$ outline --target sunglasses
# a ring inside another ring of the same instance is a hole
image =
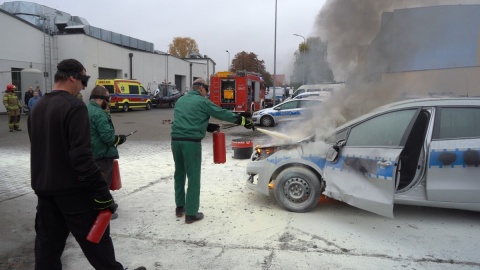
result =
[[[90,99],[102,99],[107,101],[108,103],[110,100],[110,96],[96,95],[92,95],[91,94]]]
[[[76,73],[74,77],[73,75],[74,78],[79,80],[81,81],[83,86],[86,87],[87,87],[88,79],[89,81],[90,76],[86,75],[83,75],[79,73]]]

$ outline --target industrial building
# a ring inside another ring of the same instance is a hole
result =
[[[369,83],[387,86],[386,91],[396,91],[408,96],[480,96],[480,5],[445,5],[437,6],[398,9],[391,12],[382,13],[381,27],[379,32],[371,44],[364,47],[360,53],[358,69],[364,75],[363,79]]]
[[[152,43],[89,25],[87,20],[78,16],[73,16],[68,13],[31,2],[17,1],[3,3],[0,7],[0,35],[2,39],[2,45],[0,51],[0,87],[13,83],[21,92],[21,98],[30,85],[34,87],[39,85],[44,93],[52,90],[54,76],[57,63],[63,59],[74,58],[82,63],[91,77],[88,88],[82,92],[86,103],[96,79],[114,78],[135,79],[141,82],[148,91],[154,92],[160,83],[175,84],[177,88],[183,92],[188,90],[193,80],[199,77],[207,79],[215,72],[215,62],[206,55],[192,54],[187,58],[181,59],[159,51],[155,50]],[[5,112],[5,108],[0,105],[0,112]]]

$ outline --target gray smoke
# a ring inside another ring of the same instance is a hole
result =
[[[347,81],[346,88],[338,92],[316,112],[316,116],[299,127],[288,125],[283,131],[297,138],[302,138],[313,133],[319,136],[343,123],[384,104],[398,100],[405,91],[398,84],[385,82],[381,80],[368,78],[367,69],[363,61],[364,53],[380,30],[382,17],[385,12],[390,12],[396,9],[411,8],[442,5],[473,4],[480,4],[480,0],[342,0],[327,0],[316,19],[314,35],[328,42],[328,54],[327,59],[334,73],[335,81]],[[370,66],[380,71],[386,70],[386,66],[383,48],[370,48],[375,50],[373,61],[370,57]],[[403,52],[395,52],[401,57]],[[298,134],[291,134],[293,129]]]
[[[328,42],[328,60],[332,67],[336,80],[341,81],[345,78],[349,78],[355,70],[359,61],[359,52],[367,45],[371,43],[380,30],[382,14],[385,12],[390,12],[396,9],[443,5],[472,4],[480,4],[480,0],[380,0],[327,0],[325,4],[317,16],[314,29],[315,35],[320,37]]]

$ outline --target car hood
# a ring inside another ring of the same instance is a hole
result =
[[[262,115],[270,113],[277,111],[271,108],[267,108],[265,109],[259,110],[254,112],[255,115]]]

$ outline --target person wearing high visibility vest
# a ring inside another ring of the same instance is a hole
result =
[[[5,93],[3,97],[3,103],[6,108],[9,121],[8,120],[8,124],[10,132],[17,131],[21,131],[20,124],[21,108],[21,104],[16,94],[15,93],[16,87],[12,84],[8,84],[6,87]]]

